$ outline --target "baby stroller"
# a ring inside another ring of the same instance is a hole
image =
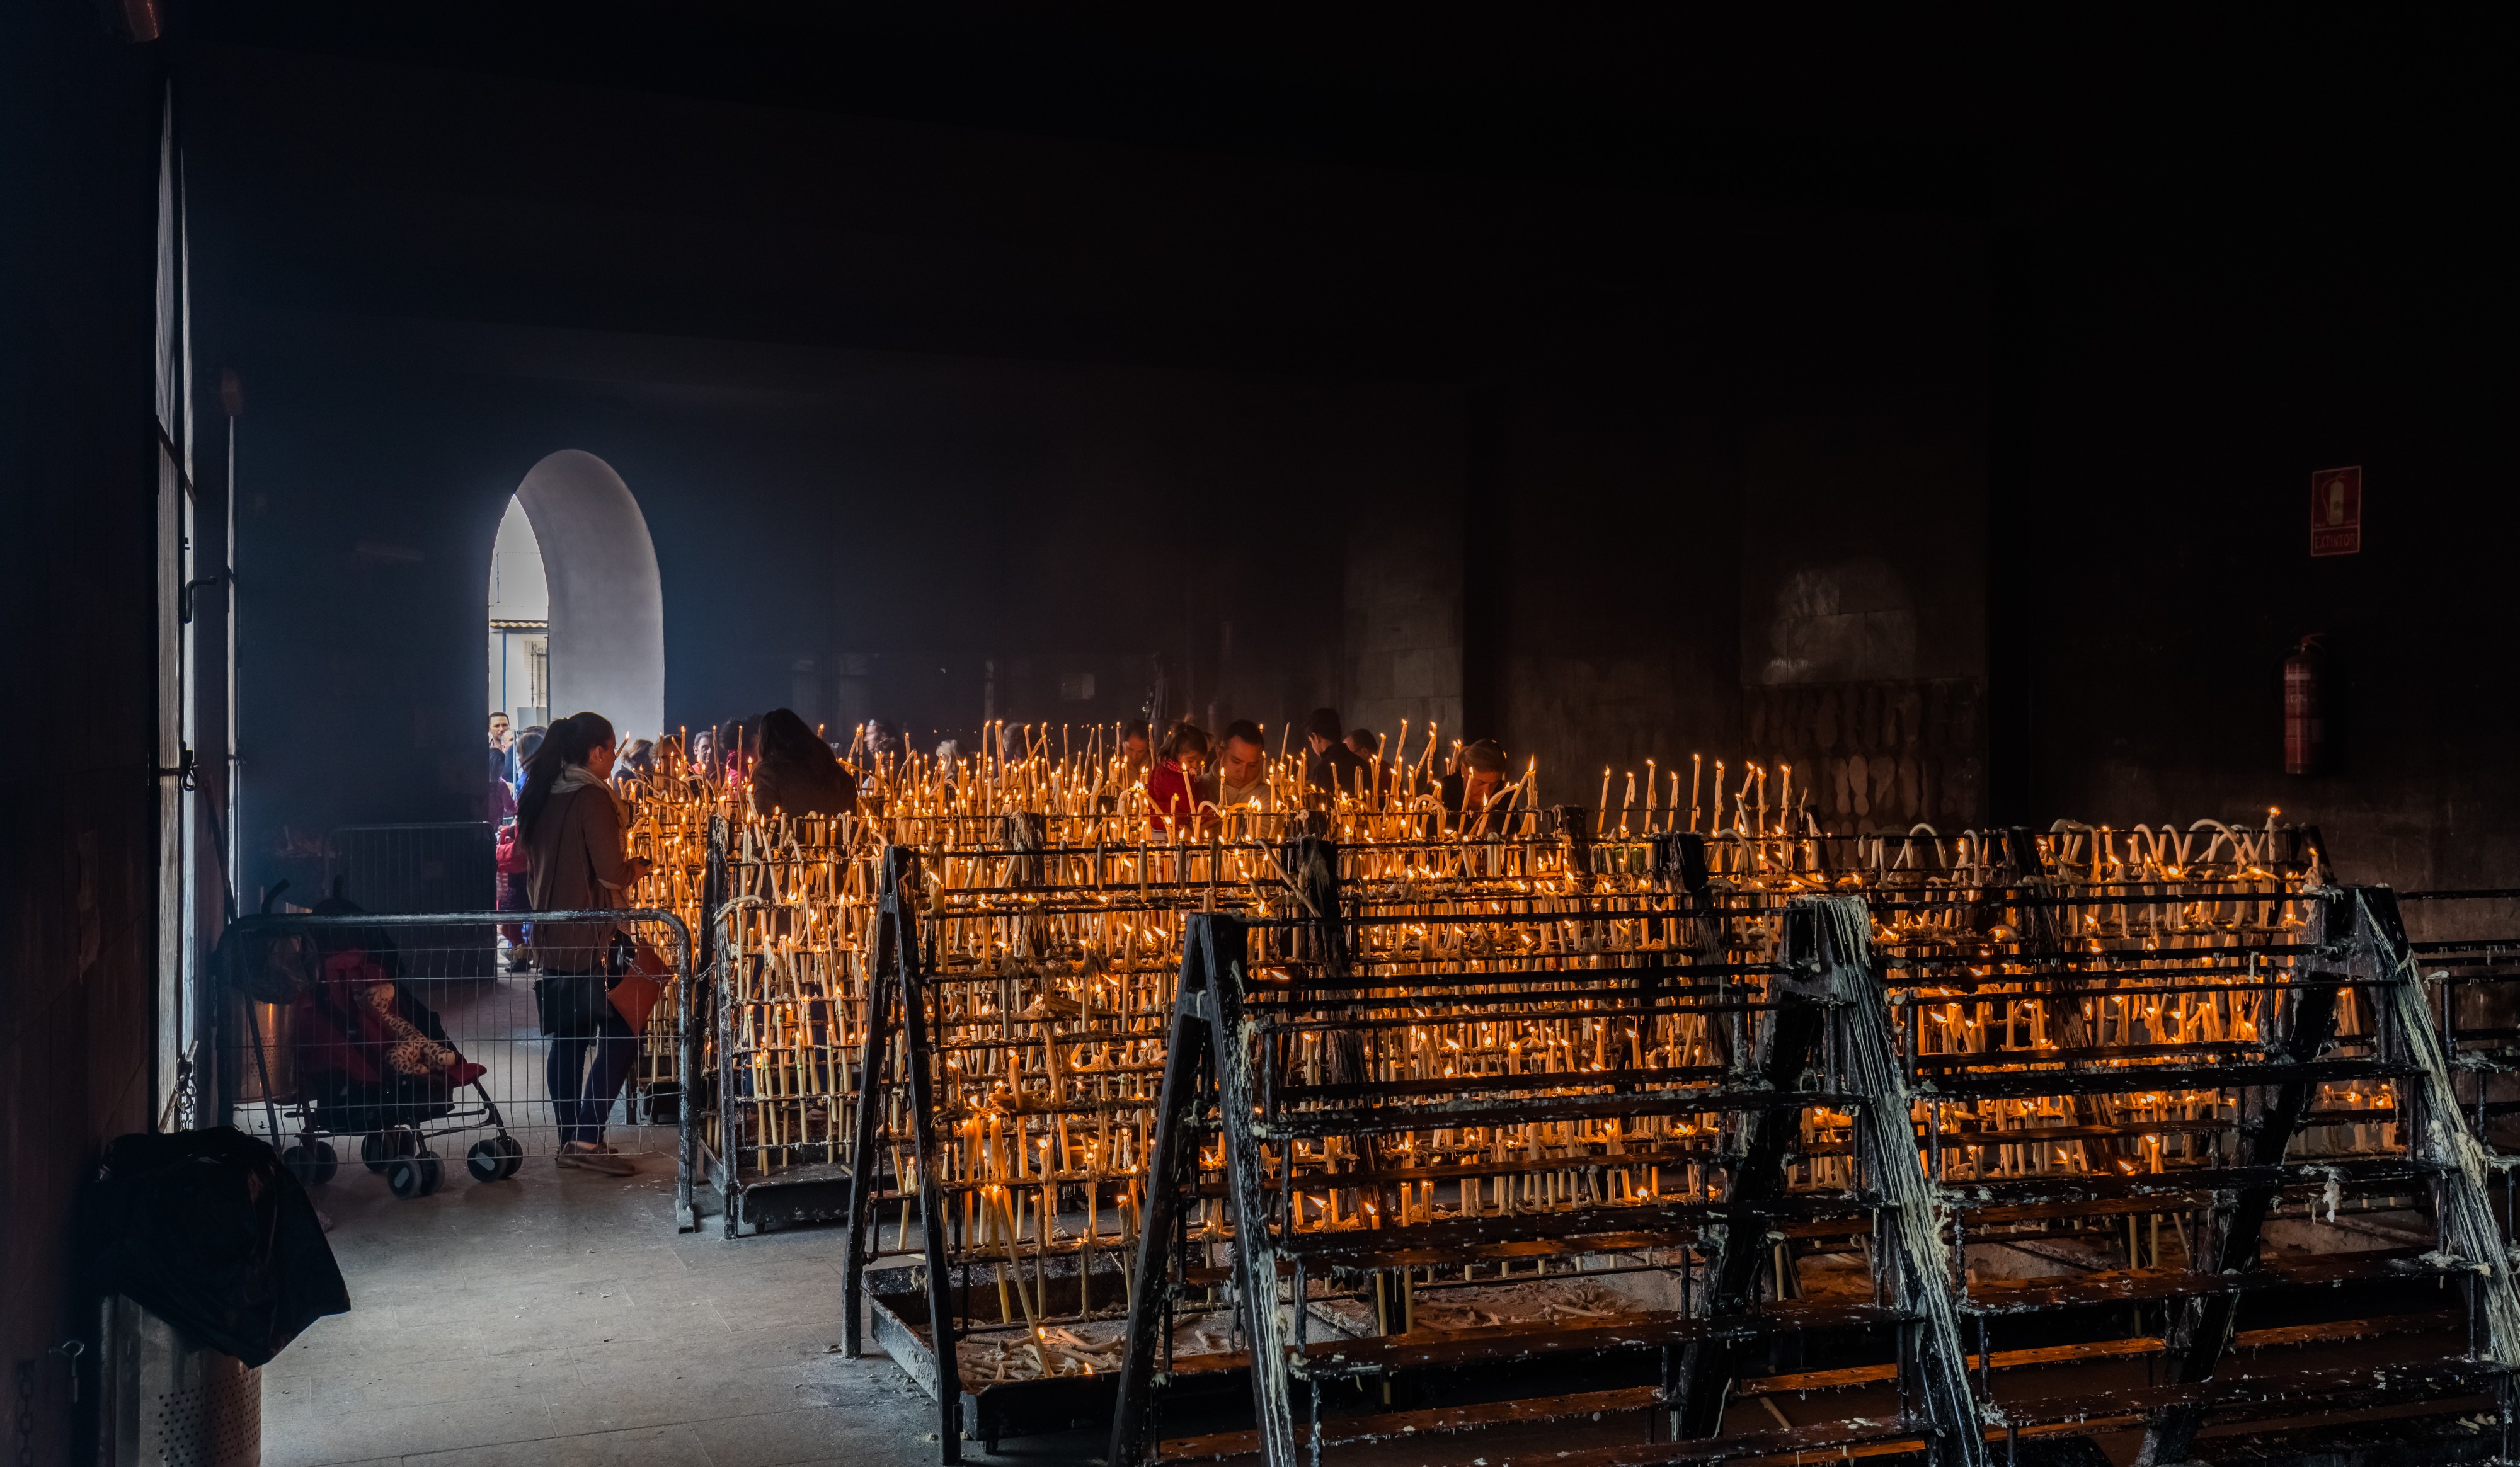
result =
[[[443,1182],[442,1163],[428,1141],[488,1126],[496,1134],[472,1142],[466,1167],[479,1182],[503,1180],[519,1170],[523,1154],[481,1082],[483,1070],[453,1051],[439,1017],[399,982],[395,948],[382,927],[330,927],[260,938],[253,951],[230,954],[230,974],[248,998],[286,1007],[289,1056],[295,1078],[286,1097],[273,1086],[254,1011],[247,1009],[271,1134],[280,1135],[283,1109],[298,1124],[299,1139],[283,1151],[283,1161],[308,1184],[328,1182],[338,1172],[338,1154],[323,1136],[360,1136],[359,1155],[370,1171],[384,1175],[393,1196],[405,1199],[432,1194]],[[318,916],[360,914],[363,910],[336,895],[315,908]]]

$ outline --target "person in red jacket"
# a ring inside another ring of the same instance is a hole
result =
[[[1210,753],[1209,736],[1196,726],[1186,722],[1174,726],[1164,740],[1156,764],[1145,779],[1150,808],[1157,828],[1170,829],[1177,819],[1195,828],[1213,814],[1214,797],[1204,776]]]

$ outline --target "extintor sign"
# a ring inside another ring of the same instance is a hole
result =
[[[2310,553],[2314,557],[2357,554],[2361,551],[2362,469],[2360,466],[2315,471],[2312,486]]]

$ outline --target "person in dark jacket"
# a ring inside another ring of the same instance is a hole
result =
[[[1354,798],[1360,794],[1360,779],[1368,766],[1346,742],[1346,730],[1336,709],[1316,708],[1306,723],[1307,781],[1320,803],[1333,803],[1332,791]]]
[[[549,734],[548,726],[534,725],[518,732],[508,751],[508,779],[516,791],[520,794],[526,778],[526,771],[534,754]]]
[[[632,738],[618,747],[610,776],[616,785],[645,778],[654,772],[655,741],[648,738]]]
[[[1456,773],[1444,777],[1441,787],[1444,808],[1459,818],[1456,828],[1473,834],[1500,832],[1505,828],[1512,793],[1507,752],[1493,740],[1481,739],[1464,747],[1456,760]]]
[[[532,924],[530,939],[542,971],[534,986],[542,1031],[550,1038],[546,1079],[560,1128],[559,1166],[627,1177],[636,1168],[603,1141],[612,1103],[636,1066],[640,1040],[605,996],[621,975],[614,949],[620,928],[610,921]],[[620,909],[647,863],[625,857],[622,815],[605,778],[615,758],[613,729],[604,717],[588,711],[556,723],[533,756],[518,803],[518,827],[528,858],[528,906],[536,912]]]
[[[855,775],[793,711],[780,707],[761,719],[759,759],[755,762],[749,795],[754,813],[767,819],[771,814],[839,816],[856,809],[858,786]]]
[[[720,779],[733,779],[747,777],[751,764],[758,754],[757,719],[751,720],[732,720],[717,726],[714,742]]]

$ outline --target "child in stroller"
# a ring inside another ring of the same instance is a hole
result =
[[[457,1115],[456,1089],[477,1084],[487,1068],[465,1057],[450,1042],[439,1016],[398,980],[398,956],[382,927],[323,928],[316,942],[317,977],[293,1001],[299,1097],[312,1108],[310,1131],[361,1135],[361,1157],[373,1171],[385,1172],[395,1195],[408,1197],[435,1191],[441,1170],[427,1146],[428,1125]],[[500,1132],[495,1138],[476,1143],[467,1162],[478,1179],[495,1180],[514,1174],[522,1150],[507,1135],[495,1106],[483,1090],[478,1116]],[[317,915],[359,915],[357,906],[337,897],[317,906]],[[439,1131],[468,1129],[459,1123]]]
[[[388,974],[385,959],[361,948],[324,954],[318,983],[298,999],[296,1033],[302,1037],[299,1074],[331,1131],[364,1133],[442,1118],[453,1111],[452,1090],[479,1079],[486,1067],[466,1059],[448,1041],[440,1018]]]

